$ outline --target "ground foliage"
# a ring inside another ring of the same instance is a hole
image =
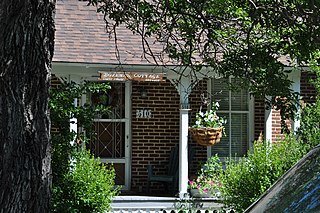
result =
[[[256,200],[286,172],[308,152],[308,146],[304,143],[291,137],[287,137],[287,138],[276,143],[271,144],[268,142],[256,142],[253,147],[253,149],[249,151],[247,157],[237,160],[231,159],[227,160],[225,168],[218,176],[221,185],[220,189],[222,194],[224,204],[228,207],[234,209],[238,212],[242,212]]]
[[[81,99],[83,95],[90,93],[88,92],[103,91],[107,91],[111,86],[104,84],[97,84],[93,82],[86,82],[83,84],[78,84],[74,82],[70,82],[65,79],[58,87],[52,87],[50,91],[50,102],[49,100],[50,115],[52,127],[52,161],[53,187],[56,183],[60,183],[64,180],[64,175],[69,171],[70,157],[74,149],[73,145],[70,142],[75,140],[79,142],[90,138],[92,127],[93,117],[98,109],[94,108],[89,104],[87,104],[80,106],[75,105],[75,99]],[[70,132],[70,123],[73,123],[72,118],[76,118],[78,127],[82,127],[84,131],[82,132]]]
[[[104,212],[110,210],[113,197],[118,194],[118,190],[115,186],[114,180],[115,178],[115,171],[112,165],[101,163],[99,159],[94,157],[89,151],[81,148],[72,152],[72,157],[69,166],[69,171],[65,173],[62,182],[56,183],[53,187],[53,199],[52,212],[59,212],[87,213],[98,212]]]
[[[302,140],[312,148],[316,146],[320,143],[320,122],[319,124],[320,118],[320,102],[319,95],[318,95],[317,95],[315,103],[306,103],[306,105],[302,108],[301,119],[301,124],[298,133]],[[320,92],[320,68],[319,64],[320,60],[320,51],[318,50],[312,54],[312,58],[310,66],[311,67],[311,71],[315,74],[315,79],[311,79],[311,83],[312,83],[316,90],[317,94]]]
[[[168,56],[177,64],[191,68],[191,74],[185,70],[179,71],[181,75],[188,75],[197,83],[197,74],[202,71],[204,67],[208,67],[224,77],[234,76],[242,79],[237,86],[248,87],[252,95],[263,97],[272,97],[266,101],[281,110],[282,118],[293,117],[296,107],[297,95],[290,88],[291,81],[288,79],[287,72],[295,71],[295,67],[309,62],[311,52],[320,47],[320,0],[286,0],[282,1],[274,0],[251,0],[247,1],[239,0],[201,0],[197,1],[185,0],[90,0],[89,4],[97,6],[97,11],[105,14],[106,27],[108,31],[116,33],[117,26],[125,26],[143,38],[144,56],[148,56],[160,64],[166,59],[162,56]],[[285,70],[285,65],[278,60],[284,56],[289,58],[288,63],[293,66],[293,70]],[[162,44],[164,54],[155,54],[154,47],[154,42]],[[208,76],[213,76],[213,72],[209,72]]]
[[[79,105],[74,101],[81,99],[83,95],[96,92],[106,92],[110,87],[109,83],[100,84],[93,82],[86,82],[79,84],[72,82],[65,81],[56,88],[51,88],[49,105],[53,130],[52,135],[52,170],[53,182],[52,186],[53,190],[51,211],[56,212],[101,212],[110,209],[111,198],[117,194],[118,190],[114,186],[115,173],[112,165],[105,165],[100,163],[99,159],[95,159],[91,154],[83,149],[84,145],[95,135],[92,130],[93,120],[96,113],[100,113],[107,112],[109,109],[104,106],[86,104],[84,105]],[[70,124],[75,122],[74,118],[76,118],[77,126],[83,132],[76,132],[70,131]]]

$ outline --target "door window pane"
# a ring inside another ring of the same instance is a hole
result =
[[[125,122],[96,122],[94,123],[95,133],[96,133],[95,138],[92,139],[88,146],[88,147],[96,157],[105,158],[124,158],[125,154]]]
[[[109,107],[109,112],[102,114],[97,115],[97,118],[108,119],[120,119],[125,118],[125,90],[124,83],[112,82],[110,82],[111,89],[106,92],[100,92],[91,94],[91,101],[94,106],[97,105],[103,105],[107,107]]]
[[[116,173],[115,184],[118,185],[125,185],[125,164],[118,163],[114,163],[113,165],[115,169]]]

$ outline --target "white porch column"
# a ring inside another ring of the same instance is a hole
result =
[[[180,95],[180,123],[179,146],[179,197],[181,198],[185,198],[189,197],[188,194],[187,190],[188,186],[188,139],[189,117],[189,113],[190,109],[189,104],[189,96],[191,92],[192,88],[191,82],[190,78],[186,77],[181,77],[179,83],[177,84],[177,88]]]
[[[77,133],[78,131],[77,119],[73,117],[73,118],[70,119],[70,132],[74,132]],[[80,76],[69,75],[65,76],[60,76],[63,77],[66,79],[68,79],[69,83],[72,81],[78,83],[82,82],[81,81],[81,77]],[[74,106],[77,107],[78,105],[78,100],[76,97],[74,100]],[[71,145],[74,145],[76,138],[73,138],[71,142],[70,140]]]
[[[299,94],[299,101],[300,99],[300,86],[301,72],[300,70],[296,70],[291,73],[291,80],[293,81],[292,88],[293,91]],[[292,122],[292,130],[296,133],[300,127],[300,108],[301,110],[300,102],[297,107],[297,111],[296,116]]]
[[[271,108],[267,110],[265,110],[265,138],[263,138],[267,141],[272,142],[272,108]],[[271,100],[271,97],[268,97],[266,98]]]
[[[169,78],[171,82],[176,88],[180,96],[180,121],[179,144],[179,199],[189,198],[189,195],[187,191],[188,187],[188,139],[189,117],[190,106],[189,103],[189,96],[192,90],[193,86],[195,86],[195,81],[192,81],[192,76],[185,70],[183,70],[184,75],[181,75],[175,72],[171,73]],[[201,80],[200,76],[197,80]]]
[[[77,119],[73,117],[73,118],[70,119],[70,132],[74,132],[77,133],[77,127],[78,129],[77,124]],[[74,106],[77,107],[78,98],[77,100],[75,97],[74,102]],[[74,145],[76,137],[75,139],[74,137],[72,141],[70,141],[71,145]]]
[[[179,154],[179,196],[180,198],[184,198],[188,197],[187,191],[188,185],[188,131],[189,117],[189,113],[190,109],[185,109],[181,108],[180,111],[180,133]]]

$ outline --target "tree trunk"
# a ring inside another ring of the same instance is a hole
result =
[[[50,122],[48,108],[48,92],[50,81],[51,62],[53,54],[54,30],[54,23],[53,19],[54,5],[53,0],[0,0],[0,7],[0,212],[33,212],[50,212],[51,176],[51,147],[49,139],[50,135]]]

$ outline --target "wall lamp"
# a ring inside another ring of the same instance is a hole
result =
[[[144,87],[140,87],[139,89],[138,87],[139,94],[140,92],[140,97],[144,97],[142,98],[147,97],[147,91]]]

